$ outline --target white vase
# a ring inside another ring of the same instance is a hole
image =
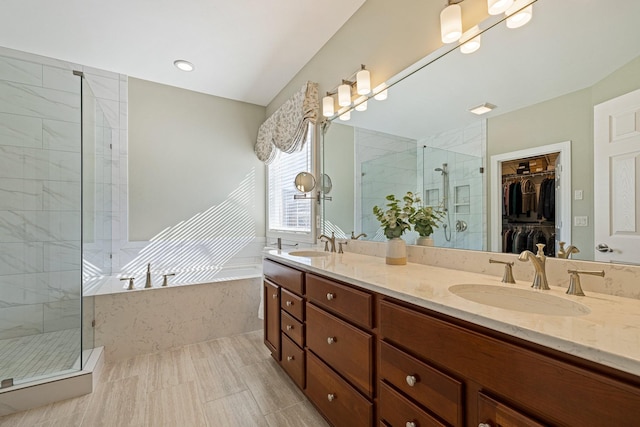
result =
[[[393,238],[388,240],[386,248],[386,263],[392,265],[405,265],[407,262],[407,258],[406,243],[403,239],[399,238]]]
[[[429,236],[420,236],[417,238],[416,245],[423,246],[434,246],[434,239]]]

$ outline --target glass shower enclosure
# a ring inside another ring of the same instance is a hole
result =
[[[110,154],[105,139],[109,129],[82,73],[29,60],[23,55],[19,57],[0,56],[0,378],[3,388],[80,370],[94,344],[93,331],[93,301],[83,293],[83,273],[90,266],[107,275],[111,269],[107,254],[111,252],[111,224],[105,213],[110,202],[109,184],[111,179]]]

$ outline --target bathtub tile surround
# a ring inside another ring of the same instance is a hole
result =
[[[172,286],[165,288],[125,292],[95,296],[95,313],[96,325],[95,332],[96,346],[105,346],[105,357],[109,362],[142,354],[150,353],[230,335],[252,331],[261,328],[262,323],[257,316],[260,297],[261,277],[252,278],[183,286]]]

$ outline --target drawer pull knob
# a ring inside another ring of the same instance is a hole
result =
[[[287,358],[287,362],[288,360],[289,362],[294,360],[294,356],[288,356]]]
[[[488,423],[481,423],[477,426],[480,427],[490,427],[492,426]]]
[[[335,298],[335,294],[331,293],[327,293],[326,298],[330,301],[334,299]]]
[[[293,326],[291,325],[286,325],[286,329],[289,330],[289,331],[293,329]]]
[[[286,301],[286,306],[290,307],[291,306],[293,305],[293,302],[291,301]]]
[[[406,422],[406,427],[415,427],[417,426],[415,422],[411,421],[407,421],[409,422]]]
[[[277,299],[277,293],[275,294],[273,294],[272,297],[273,299]]]
[[[331,393],[327,395],[327,398],[329,402],[331,402],[336,398],[335,394]]]
[[[335,337],[328,337],[327,339],[327,343],[330,344],[332,344],[336,342],[337,341]]]
[[[415,386],[415,385],[418,381],[416,377],[413,375],[408,375],[406,378],[406,383],[411,387]]]

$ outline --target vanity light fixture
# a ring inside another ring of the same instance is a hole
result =
[[[457,4],[464,0],[448,0],[448,6],[443,9],[440,15],[441,36],[442,42],[446,44],[458,41],[462,35],[462,26],[461,7]]]
[[[489,103],[485,103],[469,109],[470,112],[474,114],[479,115],[485,114],[491,111],[497,107],[498,106]]]
[[[461,53],[465,54],[469,54],[474,52],[478,50],[481,46],[481,36],[479,33],[479,27],[476,25],[464,33],[461,38],[461,43],[460,49]]]
[[[367,107],[367,101],[372,92],[371,87],[371,83],[370,72],[366,69],[365,65],[361,65],[360,69],[352,74],[348,79],[344,79],[341,84],[332,90],[327,92],[322,101],[322,113],[324,117],[331,117],[336,115],[334,95],[337,95],[338,106],[343,108],[336,113],[340,115],[342,111],[351,107],[354,103],[358,105],[354,108],[358,111],[365,111]],[[343,113],[340,118],[343,120],[349,120],[349,114],[345,118]],[[361,95],[353,101],[352,95]]]
[[[350,111],[347,111],[343,113],[339,116],[339,119],[343,121],[347,121],[350,120]]]
[[[194,70],[195,69],[194,65],[190,62],[185,60],[175,60],[173,63],[176,67],[182,71],[189,72]]]
[[[530,0],[516,0],[510,8],[505,11],[505,14],[507,17],[506,23],[507,27],[513,29],[521,27],[525,25],[532,19],[533,7]]]
[[[512,6],[515,0],[487,0],[488,8],[488,13],[491,15],[498,15],[504,12]]]

